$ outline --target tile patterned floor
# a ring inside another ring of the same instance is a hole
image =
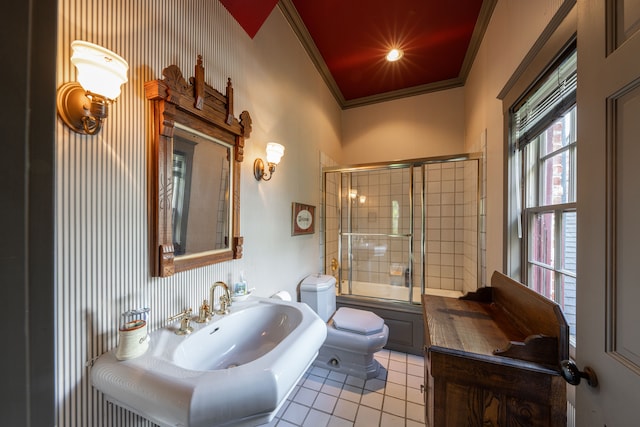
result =
[[[382,350],[374,356],[383,366],[377,378],[365,380],[318,367],[312,366],[302,378],[274,419],[263,427],[397,427],[424,427],[424,404],[420,386],[423,382],[424,368],[424,361],[423,357],[392,351]]]

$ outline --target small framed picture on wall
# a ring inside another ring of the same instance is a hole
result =
[[[315,230],[315,206],[307,205],[295,202],[292,202],[292,236],[296,235],[313,234]]]

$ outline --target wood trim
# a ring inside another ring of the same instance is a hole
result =
[[[621,306],[619,291],[625,286],[624,281],[620,283],[618,275],[621,263],[619,240],[624,240],[624,234],[620,229],[618,222],[619,204],[623,198],[619,193],[620,184],[628,181],[620,176],[626,169],[619,164],[618,146],[624,142],[624,137],[620,123],[624,115],[620,110],[620,101],[627,95],[640,92],[640,79],[635,79],[607,98],[606,115],[606,227],[605,247],[606,257],[605,296],[606,315],[605,322],[605,348],[608,354],[631,371],[640,374],[640,365],[634,353],[629,358],[629,352],[623,344],[618,343],[618,330],[620,323],[618,316],[621,310]]]
[[[459,76],[464,85],[472,67],[474,61],[483,39],[485,33],[487,29],[493,12],[497,3],[497,0],[484,0],[482,4],[480,12],[464,59]]]
[[[555,351],[546,354],[555,354],[555,365],[559,366],[561,361],[568,359],[569,351],[569,328],[559,305],[520,283],[497,271],[492,275],[491,284],[494,304],[507,314],[519,330],[529,337],[540,335],[546,337],[551,337],[555,339]],[[546,364],[553,364],[553,360],[547,360]]]
[[[152,260],[151,267],[153,276],[167,277],[179,272],[242,257],[242,249],[243,239],[240,235],[240,164],[243,160],[245,139],[249,138],[252,128],[250,114],[246,111],[241,112],[239,120],[233,116],[233,86],[228,78],[225,95],[204,82],[204,68],[202,62],[202,56],[198,55],[193,77],[186,81],[180,69],[175,65],[170,65],[163,70],[163,79],[153,80],[145,83],[145,97],[153,103],[153,136],[150,142],[148,174],[149,182],[150,235]],[[233,147],[234,159],[231,169],[233,188],[233,209],[231,213],[232,229],[228,250],[185,257],[175,257],[172,235],[172,213],[173,177],[172,166],[174,129],[176,122],[180,124],[225,142]]]
[[[345,99],[329,70],[316,45],[291,0],[279,0],[278,5],[281,11],[288,22],[304,48],[334,97],[339,105],[343,106]]]
[[[439,91],[456,88],[464,86],[464,79],[458,76],[457,78],[431,83],[378,94],[359,98],[343,102],[341,105],[342,109],[353,108],[383,102]]]
[[[510,92],[527,71],[529,72],[532,65],[562,25],[573,10],[577,0],[565,0],[559,8],[529,51],[525,56],[503,88],[497,96],[498,99],[504,100]],[[571,32],[575,34],[577,30],[577,23],[572,23],[571,28]],[[572,36],[562,36],[564,43]],[[508,101],[506,109],[510,108],[512,103]],[[556,53],[562,49],[555,49]],[[541,74],[542,70],[535,73]],[[525,91],[517,91],[522,94]]]

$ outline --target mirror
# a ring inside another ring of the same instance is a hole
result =
[[[202,57],[198,56],[194,76],[187,82],[176,64],[163,69],[163,79],[145,83],[145,96],[152,102],[154,128],[149,153],[149,209],[151,268],[154,276],[166,277],[178,272],[241,257],[243,240],[239,233],[240,163],[243,159],[244,140],[250,136],[252,121],[248,112],[242,111],[239,121],[233,114],[233,89],[229,78],[225,95],[205,83]]]
[[[231,200],[229,196],[231,183],[230,169],[231,159],[231,147],[227,144],[185,127],[178,127],[177,123],[173,141],[173,186],[172,209],[172,233],[175,256],[189,256],[197,253],[229,249]]]

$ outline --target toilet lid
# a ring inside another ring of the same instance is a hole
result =
[[[315,292],[327,290],[330,288],[335,287],[336,283],[335,277],[328,275],[315,274],[307,276],[301,283],[300,286],[300,291],[306,291]]]
[[[344,307],[340,307],[333,316],[333,323],[336,328],[337,329],[364,335],[368,335],[381,332],[384,326],[384,320],[372,312]]]

